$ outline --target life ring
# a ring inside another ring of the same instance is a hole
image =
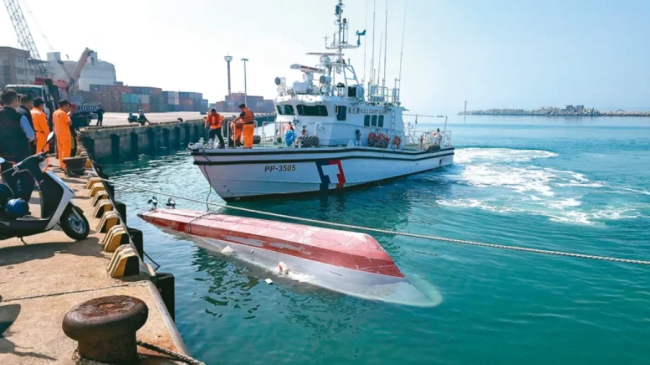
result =
[[[376,145],[377,141],[377,136],[374,132],[370,132],[368,136],[368,146],[373,147]]]
[[[394,136],[393,140],[393,144],[395,148],[398,148],[401,144],[401,138],[398,136]]]

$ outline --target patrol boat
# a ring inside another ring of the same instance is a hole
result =
[[[410,124],[405,126],[398,79],[392,89],[385,86],[385,81],[371,80],[366,91],[349,59],[344,58],[344,50],[359,48],[365,32],[356,32],[356,42],[349,43],[349,22],[343,15],[344,3],[339,0],[335,12],[337,29],[330,44],[325,39],[325,48],[333,52],[307,54],[319,57],[319,62],[316,66],[292,65],[291,69],[302,73],[302,80],[288,86],[285,78],[277,77],[278,94],[275,101],[278,116],[274,125],[257,127],[262,143],[251,149],[216,149],[197,144],[191,149],[194,161],[215,191],[226,201],[274,195],[317,192],[348,188],[434,169],[452,164],[454,153],[450,130],[430,131],[415,131]],[[269,127],[274,130],[267,134]]]

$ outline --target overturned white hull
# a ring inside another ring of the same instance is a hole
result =
[[[162,209],[139,214],[141,218],[158,226],[187,234],[197,239],[199,245],[213,252],[237,259],[268,271],[276,277],[281,277],[313,285],[333,291],[368,299],[415,306],[434,306],[442,302],[439,294],[430,286],[425,284],[417,288],[413,286],[375,239],[365,234],[264,220],[191,211]]]

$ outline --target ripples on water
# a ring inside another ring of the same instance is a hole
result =
[[[273,286],[263,283],[269,273],[208,253],[183,237],[161,231],[135,217],[138,210],[148,209],[149,194],[119,191],[118,196],[129,205],[129,224],[144,230],[147,252],[177,277],[177,325],[194,355],[210,363],[253,364],[282,363],[467,364],[546,363],[645,364],[650,356],[650,278],[649,268],[466,247],[389,235],[374,235],[407,276],[432,284],[445,300],[436,308],[415,308],[359,299],[276,278]],[[267,200],[237,205],[314,219],[496,243],[650,260],[650,151],[650,122],[611,119],[626,126],[613,128],[600,122],[536,124],[540,119],[487,119],[490,124],[453,125],[457,147],[456,165],[367,188],[331,195]],[[205,200],[209,187],[186,153],[111,167],[113,178]],[[180,208],[205,209],[202,205],[177,201]],[[212,194],[210,201],[221,201]]]

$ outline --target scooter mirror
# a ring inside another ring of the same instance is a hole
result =
[[[0,157],[0,164],[4,163],[6,160],[4,158]]]
[[[49,143],[49,142],[54,138],[55,134],[52,130],[48,136],[46,141]]]

